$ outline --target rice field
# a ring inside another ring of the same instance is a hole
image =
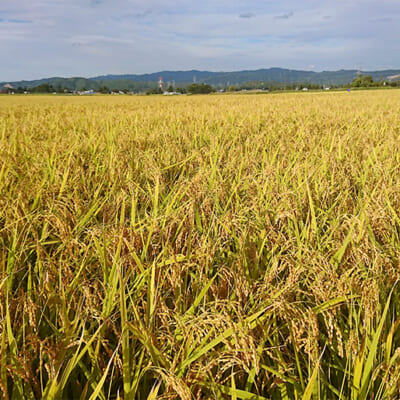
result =
[[[253,95],[76,97],[60,96],[0,96],[0,399],[142,399],[237,399],[252,400],[275,399],[399,399],[400,395],[400,172],[400,91],[379,91]]]

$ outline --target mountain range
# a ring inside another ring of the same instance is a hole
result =
[[[44,84],[51,85],[55,88],[60,87],[72,90],[93,89],[98,89],[105,86],[113,90],[127,89],[132,90],[144,90],[157,87],[158,78],[162,77],[164,82],[182,86],[192,83],[204,83],[216,86],[240,85],[250,82],[262,82],[267,85],[272,83],[279,84],[308,83],[323,85],[344,85],[351,82],[358,74],[372,75],[375,80],[400,79],[400,70],[361,71],[351,70],[324,71],[319,72],[278,68],[268,68],[270,69],[247,70],[228,72],[215,72],[194,70],[188,71],[162,71],[154,73],[141,74],[107,75],[85,78],[79,77],[69,78],[55,77],[36,80],[26,80],[10,82],[0,82],[0,87],[7,83],[15,87],[32,88]]]

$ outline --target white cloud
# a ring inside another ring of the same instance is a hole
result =
[[[400,68],[399,35],[400,2],[391,0],[327,0],[323,1],[311,0],[302,3],[292,0],[273,1],[205,0],[201,2],[178,0],[69,0],[2,0],[0,7],[0,52],[11,55],[0,66],[0,80],[28,79],[54,75],[75,75],[90,76],[106,73],[138,73],[169,69],[196,69],[231,70],[280,66],[305,69],[312,64],[317,69],[353,68],[360,63],[374,68],[385,65],[393,65]]]

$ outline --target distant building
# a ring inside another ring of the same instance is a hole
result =
[[[95,94],[94,90],[88,90],[86,91],[79,91],[78,94],[81,95],[93,95]]]
[[[9,93],[13,92],[14,88],[11,84],[6,83],[6,84],[0,86],[0,93]]]
[[[395,81],[400,80],[400,75],[391,75],[393,76],[389,76],[386,78],[390,81]]]

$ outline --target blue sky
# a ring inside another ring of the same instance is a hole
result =
[[[301,1],[287,0],[276,1],[206,0],[199,1],[181,0],[1,0],[0,5],[0,81],[40,78],[54,76],[94,76],[109,73],[115,74],[197,69],[219,71],[281,67],[297,69],[330,70],[345,68],[369,70],[375,69],[400,68],[400,1],[396,0],[305,0]]]

